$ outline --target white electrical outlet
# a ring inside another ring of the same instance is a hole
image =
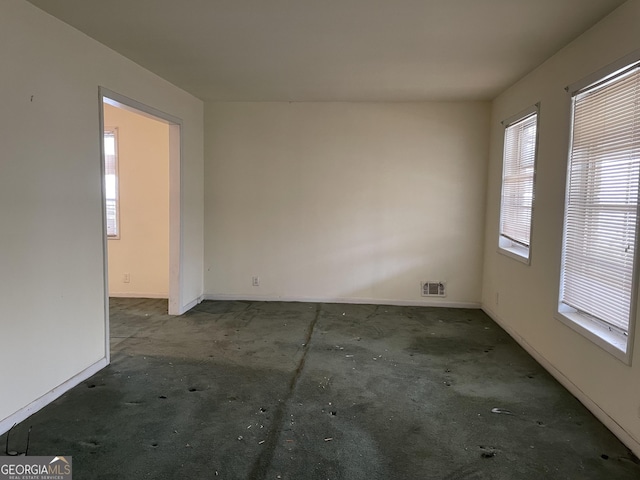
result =
[[[130,274],[128,273],[124,273],[123,278],[123,282],[126,283],[130,283]]]
[[[253,276],[252,279],[252,286],[256,287],[260,285],[260,278],[257,276]]]

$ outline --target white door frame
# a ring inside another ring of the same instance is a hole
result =
[[[182,305],[183,253],[181,203],[182,182],[181,167],[183,154],[182,129],[183,123],[181,119],[119,94],[103,87],[99,87],[99,127],[101,171],[104,176],[104,109],[105,102],[164,123],[169,126],[169,292],[168,313],[173,316],[183,313]],[[103,249],[105,304],[106,352],[108,362],[110,358],[109,308],[108,255],[106,224],[106,207],[103,201],[103,218]],[[104,178],[102,184],[102,198],[104,198]]]

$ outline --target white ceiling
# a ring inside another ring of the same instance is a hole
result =
[[[407,101],[491,99],[624,2],[618,0],[29,0],[34,4],[203,100],[250,101]]]

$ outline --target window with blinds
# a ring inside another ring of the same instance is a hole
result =
[[[118,170],[117,147],[117,129],[113,129],[105,129],[104,134],[105,181],[106,226],[107,236],[111,238],[119,238],[118,197]]]
[[[512,121],[505,121],[502,188],[500,216],[499,249],[528,263],[530,256],[530,245],[532,213],[534,198],[534,187],[537,141],[537,134],[538,112],[537,107],[533,107],[524,113],[518,116]]]
[[[560,312],[574,321],[596,323],[602,331],[617,334],[625,340],[617,347],[625,352],[635,297],[635,271],[640,169],[640,64],[636,63],[573,92],[573,122],[567,184],[560,297]]]

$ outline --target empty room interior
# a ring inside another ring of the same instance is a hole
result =
[[[640,159],[640,0],[411,0],[146,2],[139,0],[1,0],[0,9],[1,106],[0,217],[0,440],[7,456],[67,456],[78,478],[365,479],[640,479],[640,362],[638,225]]]

